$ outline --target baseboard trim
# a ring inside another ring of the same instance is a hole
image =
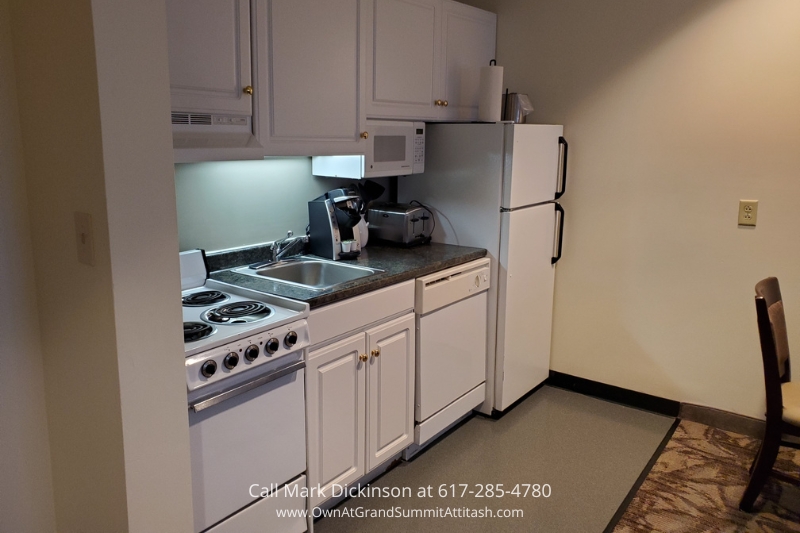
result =
[[[636,408],[668,416],[675,417],[679,415],[681,404],[680,402],[594,381],[551,370],[550,376],[545,383],[549,385],[565,389]]]
[[[765,421],[730,412],[708,407],[687,403],[680,403],[679,418],[699,423],[720,429],[752,437],[759,439],[763,438],[765,427]]]
[[[531,396],[540,390],[544,385],[548,384],[549,378],[539,384],[508,407],[504,411],[499,411],[493,408],[490,418],[498,420],[514,409],[515,407],[523,402]],[[482,415],[484,413],[478,413]]]
[[[668,431],[633,485],[604,530],[604,533],[612,533],[619,522],[624,515],[639,489],[647,477],[663,451],[671,439],[675,431],[680,423],[680,419],[676,419]]]

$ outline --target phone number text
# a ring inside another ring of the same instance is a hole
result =
[[[458,498],[468,497],[483,498],[523,497],[542,498],[550,498],[552,491],[550,484],[517,484],[513,486],[504,486],[504,484],[441,484],[438,488],[438,496],[443,498],[447,497]],[[433,486],[427,486],[428,490],[432,492]],[[434,495],[429,493],[429,497]]]

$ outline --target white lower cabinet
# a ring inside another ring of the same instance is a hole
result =
[[[332,485],[345,485],[360,478],[365,472],[365,453],[366,385],[365,381],[366,363],[359,360],[360,356],[366,353],[366,335],[362,333],[311,353],[307,362],[306,385],[309,455],[309,488],[320,487],[325,495],[330,495]],[[315,495],[309,501],[311,508],[322,502],[325,498]]]
[[[308,469],[309,487],[320,487],[322,494],[313,493],[308,504],[313,508],[332,496],[333,485],[344,486],[357,480],[412,443],[414,426],[415,324],[413,311],[400,317],[353,334],[335,343],[310,351],[308,355],[306,382],[308,433]]]
[[[413,429],[415,374],[415,322],[413,312],[405,316],[380,326],[371,329],[366,332],[369,361],[367,365],[367,471],[373,470],[396,453],[401,451],[413,442]]]

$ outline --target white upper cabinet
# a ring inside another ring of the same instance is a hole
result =
[[[491,60],[495,58],[496,28],[496,15],[485,11],[452,1],[444,1],[442,12],[442,39],[441,54],[443,67],[442,86],[441,90],[442,98],[449,105],[439,107],[439,118],[446,120],[477,120],[478,110],[480,67],[489,65]]]
[[[254,41],[257,99],[257,115],[256,134],[269,155],[320,155],[364,153],[362,134],[365,124],[361,71],[362,43],[358,0],[259,0],[254,4],[255,32]]]
[[[366,84],[367,116],[371,118],[401,118],[423,120],[477,120],[479,68],[489,64],[495,53],[496,15],[476,8],[448,0],[363,0],[363,24],[366,28]]]
[[[249,94],[251,83],[251,60],[250,9],[249,0],[167,0],[167,17],[172,111],[226,114],[251,116],[253,97]]]
[[[166,0],[175,162],[234,159],[260,159],[267,155],[299,156],[365,154],[366,118],[464,121],[477,120],[479,68],[494,58],[496,15],[448,0]]]
[[[442,69],[439,63],[441,0],[364,0],[364,26],[368,29],[366,77],[367,81],[367,116],[372,117],[395,118],[428,118],[434,116],[437,110],[434,104],[438,84],[437,73]]]

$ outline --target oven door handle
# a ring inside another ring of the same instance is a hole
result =
[[[300,361],[281,368],[256,379],[211,397],[194,403],[189,405],[189,409],[193,410],[196,413],[209,408],[226,400],[240,395],[280,378],[305,368],[306,364],[304,361]]]

